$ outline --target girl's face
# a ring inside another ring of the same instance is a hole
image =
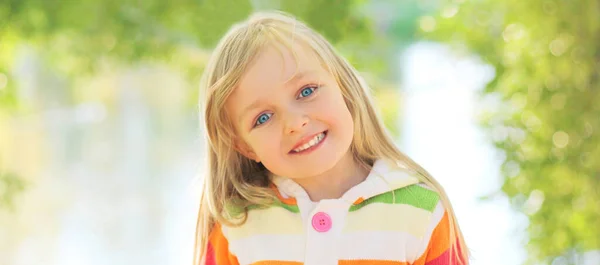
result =
[[[291,178],[304,178],[320,175],[336,166],[349,151],[353,135],[353,120],[342,96],[340,88],[332,75],[322,67],[315,54],[304,49],[297,48],[297,61],[288,49],[273,46],[269,46],[262,51],[241,78],[238,86],[228,100],[225,107],[238,135],[235,148],[244,155],[252,160],[259,161],[274,174]]]

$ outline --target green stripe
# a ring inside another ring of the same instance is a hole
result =
[[[299,213],[299,207],[296,205],[292,205],[286,204],[282,202],[279,200],[275,200],[272,206],[276,207],[280,207],[285,209],[291,212],[295,213]]]
[[[402,204],[406,204],[432,212],[439,201],[439,195],[435,192],[417,184],[415,184],[375,196],[366,200],[359,204],[351,206],[349,210],[351,212],[358,210],[363,207],[372,203]]]

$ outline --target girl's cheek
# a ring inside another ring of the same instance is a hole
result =
[[[266,133],[262,135],[261,136],[258,140],[257,138],[256,144],[263,148],[267,146],[271,146],[272,145],[276,142],[276,138],[275,136],[271,134]]]

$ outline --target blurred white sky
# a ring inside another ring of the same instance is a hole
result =
[[[499,189],[501,182],[499,175],[499,162],[495,151],[479,127],[475,118],[478,102],[477,93],[494,75],[493,68],[483,64],[475,58],[459,58],[445,47],[434,43],[417,43],[410,47],[401,57],[401,63],[404,94],[403,108],[405,113],[401,143],[402,150],[428,170],[444,187],[449,195],[472,255],[473,265],[495,265],[520,264],[525,260],[523,230],[527,223],[526,217],[511,210],[508,199],[502,195],[490,201],[482,202],[476,199]]]

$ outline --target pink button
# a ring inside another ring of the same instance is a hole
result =
[[[326,232],[330,230],[332,226],[332,221],[329,215],[323,212],[318,212],[313,216],[312,221],[312,225],[315,230],[319,232]]]

